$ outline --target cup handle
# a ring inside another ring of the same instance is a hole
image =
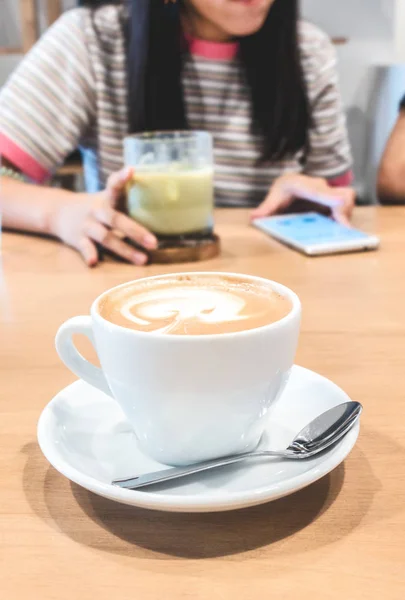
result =
[[[95,344],[92,327],[92,321],[90,316],[78,316],[68,320],[59,328],[55,340],[56,349],[60,358],[64,363],[73,373],[86,382],[112,397],[112,393],[106,379],[102,369],[92,364],[81,355],[75,346],[72,339],[73,334],[81,334],[87,336],[95,348]]]

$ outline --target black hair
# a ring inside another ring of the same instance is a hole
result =
[[[262,28],[254,34],[239,39],[239,55],[245,80],[250,92],[252,107],[252,131],[263,136],[262,160],[277,160],[290,156],[307,147],[311,116],[301,57],[298,28],[299,16],[299,0],[275,0]],[[182,84],[182,67],[185,49],[182,40],[180,15],[182,0],[175,2],[161,0],[128,0],[130,15],[128,29],[128,108],[130,132],[178,129],[187,129],[187,122]],[[113,3],[94,0],[90,5]]]

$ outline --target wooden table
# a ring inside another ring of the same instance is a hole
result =
[[[247,226],[246,211],[219,211],[217,227],[223,241],[222,257],[190,268],[228,270],[271,277],[292,287],[303,299],[304,317],[297,362],[331,378],[365,406],[359,442],[345,464],[311,487],[280,501],[238,512],[207,515],[164,514],[130,508],[99,498],[67,481],[46,463],[36,442],[36,424],[41,410],[56,392],[75,378],[58,361],[52,342],[58,325],[70,316],[87,312],[92,300],[105,289],[135,277],[173,270],[156,266],[141,269],[111,262],[89,271],[74,252],[52,241],[12,234],[4,234],[0,296],[0,417],[1,467],[0,540],[1,598],[8,600],[78,600],[237,599],[291,599],[403,600],[405,590],[405,208],[358,209],[354,223],[382,236],[382,250],[375,253],[309,259],[287,249]]]

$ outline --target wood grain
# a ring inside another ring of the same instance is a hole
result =
[[[22,47],[0,47],[0,55],[11,55],[27,53],[36,43],[40,36],[38,21],[37,6],[36,0],[19,0],[22,37]],[[45,8],[46,12],[47,26],[51,26],[62,14],[62,4],[61,0],[46,0]]]
[[[20,10],[22,30],[22,38],[23,52],[27,53],[37,41],[39,37],[38,25],[35,0],[20,0]]]
[[[18,47],[8,47],[0,46],[0,56],[22,54],[22,48]]]
[[[62,14],[62,0],[46,0],[46,9],[48,26],[52,25]]]
[[[170,243],[165,247],[164,244],[156,250],[149,252],[149,262],[157,264],[183,264],[185,263],[207,261],[217,257],[220,253],[220,239],[215,235],[207,239],[193,240],[175,246]]]
[[[53,241],[15,234],[4,234],[0,286],[0,461],[2,489],[0,507],[1,597],[6,599],[79,600],[128,600],[187,599],[206,600],[274,598],[278,600],[294,600],[298,597],[331,600],[402,600],[404,595],[405,525],[405,208],[358,209],[354,223],[382,237],[380,252],[309,259],[291,251],[248,226],[247,211],[218,211],[216,227],[222,242],[221,257],[182,268],[241,272],[273,278],[293,288],[302,298],[304,315],[297,362],[331,378],[365,406],[359,443],[345,463],[328,476],[296,495],[264,506],[227,514],[209,515],[177,515],[150,512],[122,506],[92,495],[67,481],[47,464],[36,443],[36,424],[42,408],[61,387],[74,380],[55,355],[53,340],[57,327],[70,316],[87,313],[92,300],[104,289],[139,276],[179,270],[179,265],[138,268],[109,261],[89,271],[73,251]]]

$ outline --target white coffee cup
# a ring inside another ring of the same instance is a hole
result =
[[[157,461],[171,465],[182,465],[226,455],[253,450],[258,444],[271,413],[271,407],[284,389],[294,360],[299,334],[301,306],[297,295],[283,285],[256,277],[242,275],[244,279],[259,283],[264,282],[291,302],[291,311],[281,320],[259,328],[239,332],[208,335],[169,335],[139,331],[115,325],[101,316],[98,310],[99,302],[109,290],[96,299],[91,308],[91,316],[80,316],[70,319],[61,326],[56,337],[56,348],[62,360],[77,376],[115,399],[135,431],[140,447]],[[101,369],[93,365],[81,356],[72,341],[73,334],[85,334],[95,346],[101,365]],[[235,274],[212,273],[219,276]]]

